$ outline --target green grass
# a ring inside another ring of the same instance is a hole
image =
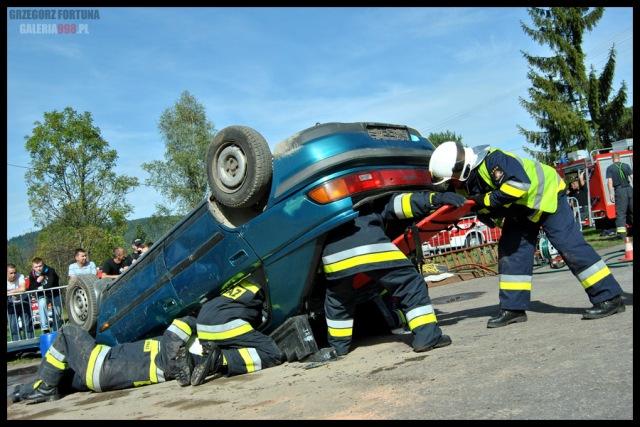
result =
[[[623,239],[613,239],[610,237],[600,237],[600,230],[596,230],[592,228],[588,229],[583,229],[583,235],[585,239],[593,248],[597,250],[611,247],[619,245],[625,242]]]

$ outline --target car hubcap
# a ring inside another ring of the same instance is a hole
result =
[[[84,290],[78,287],[74,292],[72,298],[72,314],[75,320],[79,321],[80,324],[86,321],[88,317],[88,299],[86,294]]]
[[[228,145],[221,150],[217,158],[218,174],[222,183],[226,189],[235,189],[241,185],[244,179],[246,171],[246,158],[240,147],[233,145]]]

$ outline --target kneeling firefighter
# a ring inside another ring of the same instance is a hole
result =
[[[201,385],[207,376],[216,373],[222,373],[229,376],[253,372],[281,364],[284,360],[284,355],[272,338],[255,329],[262,323],[262,308],[265,297],[264,291],[257,282],[246,278],[230,289],[203,305],[197,318],[197,336],[201,348],[200,355],[193,356],[196,364],[191,377],[191,385]]]
[[[490,227],[496,226],[492,218],[504,217],[501,237],[498,243],[500,312],[488,321],[487,327],[493,328],[527,320],[526,312],[530,299],[536,238],[541,226],[551,243],[559,252],[572,272],[582,285],[593,306],[584,312],[583,319],[595,319],[624,311],[625,307],[621,299],[622,289],[602,259],[586,241],[574,219],[565,194],[565,183],[552,167],[499,149],[493,149],[486,145],[472,148],[465,147],[460,142],[450,141],[438,145],[430,160],[429,170],[436,185],[451,181],[453,187],[466,192],[469,199],[474,200],[479,210],[478,218]]]
[[[45,354],[37,373],[37,379],[33,382],[17,386],[13,392],[12,398],[13,402],[24,401],[28,403],[40,403],[61,398],[60,388],[70,388],[80,391],[92,390],[98,392],[122,389],[157,383],[175,379],[182,385],[189,383],[192,368],[188,361],[187,352],[187,343],[195,330],[195,317],[187,316],[179,319],[175,319],[160,337],[122,344],[111,347],[96,343],[93,337],[85,330],[73,324],[67,324],[60,329],[56,338]]]
[[[360,209],[358,217],[330,233],[322,253],[322,264],[327,283],[325,310],[329,343],[339,355],[347,355],[352,340],[355,306],[363,300],[376,297],[385,288],[391,297],[398,299],[403,318],[414,336],[412,344],[414,351],[421,352],[451,344],[450,337],[443,334],[438,324],[423,277],[399,248],[392,243],[385,231],[390,223],[412,221],[416,217],[423,216],[443,204],[461,206],[466,200],[456,193],[416,192],[393,195],[390,199],[382,199],[383,206],[372,203]],[[355,286],[362,274],[366,275],[365,282],[371,280],[372,284]]]

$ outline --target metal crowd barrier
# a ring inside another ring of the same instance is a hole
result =
[[[64,322],[63,311],[65,306],[64,301],[64,291],[66,285],[42,290],[31,290],[7,296],[7,352],[26,350],[39,347],[39,338],[41,334],[57,331]]]

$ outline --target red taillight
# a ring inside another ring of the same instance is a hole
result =
[[[380,170],[359,172],[342,177],[327,181],[311,190],[308,194],[310,198],[318,203],[324,204],[363,192],[390,187],[420,185],[425,185],[431,182],[427,170],[411,169],[389,169],[387,170]]]

